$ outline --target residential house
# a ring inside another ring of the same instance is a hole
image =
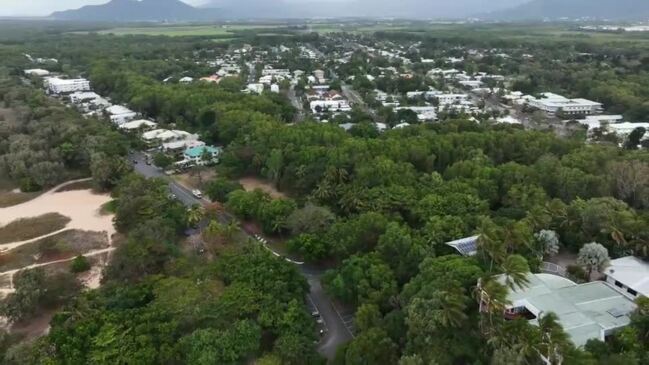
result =
[[[90,82],[86,79],[81,78],[79,79],[63,79],[56,77],[52,77],[45,80],[45,85],[48,90],[52,93],[57,94],[65,94],[74,92],[79,91],[90,91]]]
[[[184,150],[183,155],[184,159],[178,163],[184,165],[201,166],[210,164],[214,163],[218,163],[218,158],[222,152],[222,148],[210,146],[202,145],[198,146],[190,147]],[[208,155],[211,157],[209,160],[205,160],[204,155]]]
[[[108,116],[111,122],[116,125],[119,126],[134,119],[137,115],[137,113],[123,106],[119,105],[114,105],[105,109],[104,111]]]
[[[628,256],[612,260],[604,273],[606,277],[606,281],[615,289],[621,293],[634,300],[640,296],[649,297],[649,263],[637,257]]]
[[[504,314],[506,319],[524,318],[534,325],[538,325],[539,317],[551,312],[557,315],[559,323],[574,344],[579,347],[583,346],[591,339],[603,341],[612,334],[630,323],[630,315],[637,307],[633,300],[617,291],[613,286],[606,282],[600,281],[578,284],[566,278],[550,274],[535,274],[529,273],[527,276],[528,284],[509,291],[507,298],[509,303],[505,305],[506,310]],[[489,299],[483,291],[481,298],[481,310],[489,306]],[[496,279],[505,285],[506,275],[499,275]]]

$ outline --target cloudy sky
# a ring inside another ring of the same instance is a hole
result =
[[[0,16],[9,16],[24,15],[35,16],[48,15],[55,11],[66,10],[80,7],[85,5],[94,4],[100,4],[108,2],[108,0],[0,0]],[[202,0],[182,0],[188,3],[196,5],[205,2]]]
[[[210,2],[218,5],[227,4],[231,7],[238,7],[247,12],[254,13],[255,4],[267,5],[282,3],[286,4],[293,9],[307,9],[316,15],[333,16],[386,16],[391,17],[424,15],[431,16],[466,16],[482,12],[497,10],[516,5],[529,0],[374,0],[181,0],[192,5],[199,5]],[[0,0],[0,16],[44,16],[56,11],[79,8],[84,5],[105,3],[110,0]],[[331,6],[332,2],[341,5]]]

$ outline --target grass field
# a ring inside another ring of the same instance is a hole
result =
[[[4,226],[0,227],[0,244],[4,244],[9,243],[27,240],[38,237],[63,229],[70,222],[69,218],[57,213],[50,213],[32,218],[27,218],[16,220]]]
[[[107,238],[104,233],[73,230],[68,230],[58,234],[21,246],[0,255],[0,270],[2,272],[26,267],[33,264],[68,259],[95,250],[110,247]]]
[[[251,25],[242,24],[238,25],[197,25],[175,26],[162,26],[140,27],[128,27],[116,28],[99,31],[100,34],[110,34],[122,36],[125,35],[139,35],[162,36],[223,36],[232,35],[239,31],[266,29],[272,29],[284,26],[282,25],[263,25],[265,24]]]
[[[40,193],[28,193],[8,191],[0,191],[0,208],[4,208],[20,204],[36,198]]]

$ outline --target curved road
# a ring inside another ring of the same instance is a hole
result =
[[[334,358],[338,347],[352,339],[353,335],[347,327],[341,315],[335,308],[331,300],[322,288],[320,277],[324,274],[324,270],[308,265],[297,265],[302,275],[307,279],[310,289],[307,299],[319,312],[327,330],[326,334],[321,340],[318,347],[318,351],[329,360]],[[169,181],[169,186],[170,192],[176,195],[177,199],[187,206],[199,205],[205,203],[192,195],[190,190],[164,175],[164,173],[154,166],[146,164],[146,158],[143,153],[135,153],[129,157],[133,161],[138,161],[133,165],[136,172],[148,178],[163,178]],[[223,212],[219,218],[223,222],[228,222],[236,218],[224,212]]]

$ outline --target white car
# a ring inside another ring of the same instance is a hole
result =
[[[203,197],[203,195],[201,191],[197,189],[196,189],[192,191],[192,195],[196,198],[198,199],[202,199]]]

